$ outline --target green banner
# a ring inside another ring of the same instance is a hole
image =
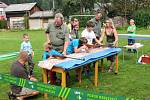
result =
[[[9,53],[0,55],[0,61],[4,61],[5,60],[14,58],[18,56],[19,52],[13,52]],[[41,50],[35,50],[34,53],[40,52],[44,52]],[[37,57],[32,58],[35,59]],[[36,56],[35,54],[34,56]],[[8,51],[7,50],[7,52],[8,52]],[[10,52],[10,51],[9,50],[9,52]]]
[[[20,53],[18,52],[12,52],[14,53],[3,54],[5,55],[0,55],[0,61],[6,60],[9,59],[14,58]]]
[[[55,96],[59,97],[63,97],[69,100],[136,100],[133,98],[127,98],[123,96],[114,96],[105,94],[101,94],[92,92],[88,92],[83,90],[77,89],[65,88],[61,88],[63,87],[47,84],[45,84],[41,82],[35,82],[28,80],[23,79],[10,76],[11,75],[6,75],[0,74],[0,80],[13,84],[15,84],[19,86],[28,88],[33,90],[40,91],[40,92],[49,94]]]

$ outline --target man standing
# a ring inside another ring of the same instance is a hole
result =
[[[94,23],[94,27],[93,30],[98,40],[100,38],[101,34],[101,21],[100,20],[102,16],[102,13],[99,11],[97,11],[95,17],[92,19],[90,20]]]
[[[29,77],[28,71],[27,70],[25,66],[25,64],[28,60],[28,53],[24,51],[21,51],[19,55],[18,60],[12,64],[11,71],[11,75],[15,77],[26,79],[27,80],[36,81],[38,80],[33,77]],[[22,100],[27,97],[39,94],[39,92],[35,91],[32,90],[27,88],[18,86],[13,84],[11,84],[11,95],[9,96],[17,96],[16,100],[17,99],[18,100]]]
[[[63,23],[64,19],[63,15],[60,13],[58,13],[55,15],[54,22],[49,24],[46,30],[46,34],[47,42],[50,42],[52,45],[53,49],[54,49],[59,52],[61,53],[65,53],[63,54],[66,55],[66,49],[69,43],[69,30],[66,24]]]

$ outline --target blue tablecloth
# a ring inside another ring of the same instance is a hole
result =
[[[101,59],[104,58],[117,54],[122,51],[121,50],[120,48],[110,48],[96,53],[91,53],[88,55],[81,58],[86,59],[84,61],[80,60],[72,60],[60,63],[55,65],[55,66],[63,68],[65,70],[70,70],[78,67],[83,65],[88,64],[90,63]]]

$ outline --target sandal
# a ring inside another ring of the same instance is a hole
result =
[[[111,66],[108,71],[110,73],[114,72],[113,71],[113,68]]]

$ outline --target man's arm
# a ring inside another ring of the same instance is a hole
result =
[[[68,46],[70,42],[69,41],[69,31],[68,27],[66,27],[65,32],[65,40],[64,47],[63,54],[66,55],[66,51]]]
[[[50,43],[50,40],[49,35],[50,34],[46,33],[46,42],[49,43]]]
[[[64,43],[64,47],[63,54],[66,55],[66,51],[69,44],[69,41],[67,41]]]
[[[49,34],[50,34],[49,28],[50,30],[50,25],[49,23],[45,33],[46,38],[46,42],[48,43],[52,42],[50,40]]]

